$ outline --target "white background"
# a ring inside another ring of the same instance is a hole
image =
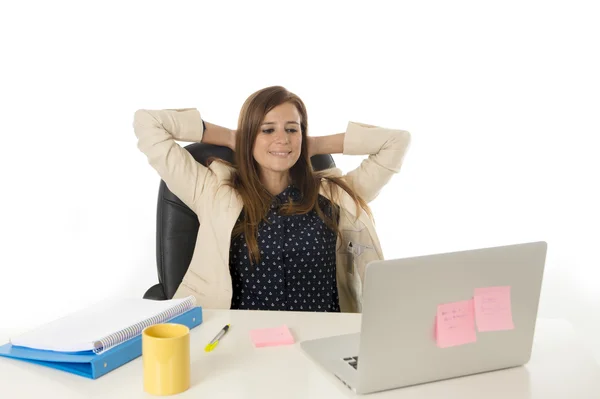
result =
[[[600,131],[600,16],[593,2],[377,2],[247,2],[41,2],[13,2],[0,6],[1,185],[0,329],[26,329],[106,298],[140,296],[157,281],[155,265],[155,214],[159,177],[136,147],[132,124],[135,109],[197,107],[205,120],[235,129],[241,104],[253,92],[269,85],[282,85],[300,96],[307,104],[311,135],[343,132],[349,120],[411,131],[413,140],[402,170],[372,204],[385,257],[392,258],[545,239],[549,245],[539,316],[565,318],[572,322],[582,339],[600,361],[600,256],[597,249],[600,239],[598,135]],[[360,157],[334,157],[345,172],[360,163]]]

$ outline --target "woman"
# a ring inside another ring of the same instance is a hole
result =
[[[367,204],[377,196],[380,190],[400,168],[410,141],[409,132],[350,122],[345,133],[320,137],[309,137],[306,107],[299,97],[279,85],[257,91],[246,100],[239,115],[237,130],[231,130],[203,121],[197,109],[155,110],[139,110],[135,113],[134,128],[139,147],[172,192],[197,214],[200,225],[194,253],[188,270],[173,298],[195,295],[199,305],[205,308],[360,312],[365,266],[372,260],[383,259],[380,245]],[[200,164],[174,140],[207,143],[230,147],[234,152],[234,165],[216,159],[207,167]],[[309,159],[315,154],[334,154],[369,155],[359,167],[344,176],[337,168],[315,173]]]

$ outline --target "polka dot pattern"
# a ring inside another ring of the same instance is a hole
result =
[[[232,239],[230,250],[230,273],[232,278],[233,292],[231,309],[309,311],[340,312],[336,276],[336,235],[313,210],[307,214],[284,216],[279,213],[279,205],[288,201],[288,197],[298,201],[300,194],[299,189],[289,185],[284,191],[276,196],[267,217],[268,223],[260,222],[258,230],[258,245],[261,257],[259,264],[250,264],[244,233]],[[319,196],[320,207],[330,216],[332,203],[323,196]]]

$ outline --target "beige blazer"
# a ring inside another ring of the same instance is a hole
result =
[[[139,110],[135,112],[133,127],[138,140],[138,147],[147,157],[150,164],[159,174],[171,191],[196,213],[200,224],[192,260],[181,284],[175,294],[174,299],[194,294],[200,307],[212,309],[230,309],[232,294],[232,283],[229,268],[229,252],[232,229],[243,207],[241,199],[234,189],[223,183],[231,177],[232,169],[219,162],[213,162],[208,168],[195,161],[191,155],[175,141],[201,142],[203,135],[203,125],[199,111],[192,108],[167,110]],[[368,203],[374,199],[394,174],[399,172],[410,142],[410,134],[406,131],[388,129],[349,121],[345,134],[342,154],[357,155],[369,155],[358,167],[343,176],[350,187]],[[374,221],[361,209],[358,215],[354,201],[340,188],[337,203],[340,207],[340,224],[341,237],[337,238],[336,272],[341,312],[360,312],[365,268],[370,261],[383,259],[380,243],[374,227]],[[335,168],[328,171],[335,176],[342,176],[341,170]],[[327,190],[323,187],[320,194],[330,199]]]

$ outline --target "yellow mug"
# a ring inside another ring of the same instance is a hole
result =
[[[184,325],[169,323],[165,324],[158,324],[145,328],[142,333],[142,347],[144,387],[144,391],[153,395],[172,395],[186,391],[190,385],[190,349],[189,328]]]

